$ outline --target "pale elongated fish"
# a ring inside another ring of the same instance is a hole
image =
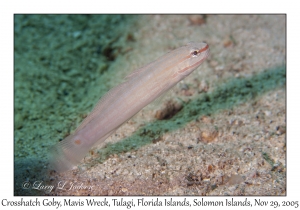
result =
[[[59,172],[71,169],[79,163],[90,149],[97,144],[102,142],[114,132],[115,130],[132,117],[144,107],[153,101],[191,73],[202,64],[209,54],[209,45],[203,42],[201,43],[189,43],[168,53],[147,65],[135,71],[126,77],[124,82],[110,90],[107,94],[103,96],[93,110],[75,131],[75,132],[54,146],[51,150],[52,156],[51,161],[51,165],[55,170]]]

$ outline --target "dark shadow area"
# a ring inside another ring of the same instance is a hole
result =
[[[265,70],[264,72],[257,74],[251,77],[243,78],[234,78],[216,88],[212,93],[203,93],[200,97],[193,100],[184,105],[183,109],[179,112],[170,120],[159,120],[149,123],[138,130],[130,137],[113,144],[108,144],[103,148],[99,150],[100,159],[97,161],[103,162],[108,156],[132,150],[136,150],[141,147],[148,144],[157,142],[162,134],[183,127],[188,123],[204,115],[210,115],[223,110],[230,109],[257,97],[268,91],[278,88],[284,87],[286,83],[286,67],[283,66]]]
[[[25,158],[21,160],[19,160],[14,162],[14,196],[33,196],[44,195],[44,190],[40,189],[45,183],[46,180],[48,180],[47,176],[47,169],[40,166],[46,165],[45,161],[40,159],[40,160],[33,158]]]

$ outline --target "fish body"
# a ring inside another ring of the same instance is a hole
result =
[[[114,132],[118,128],[146,106],[171,88],[191,73],[202,64],[209,54],[209,45],[203,42],[201,43],[190,43],[172,51],[143,67],[135,71],[126,77],[124,82],[113,88],[101,98],[93,110],[84,120],[74,133],[55,145],[51,150],[51,164],[55,170],[59,172],[71,169],[78,164],[92,147],[102,142]]]

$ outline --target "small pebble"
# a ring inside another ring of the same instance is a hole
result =
[[[191,15],[189,18],[190,23],[193,25],[201,25],[205,23],[206,22],[205,20],[205,16],[203,15]]]

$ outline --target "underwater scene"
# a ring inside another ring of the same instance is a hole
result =
[[[71,195],[81,196],[94,195],[143,195],[147,196],[154,195],[214,195],[257,195],[286,195],[286,15],[199,15],[195,14],[177,15],[126,15],[108,14],[104,15],[14,14],[14,196]],[[98,132],[107,128],[102,137]],[[75,145],[68,145],[68,141]]]

